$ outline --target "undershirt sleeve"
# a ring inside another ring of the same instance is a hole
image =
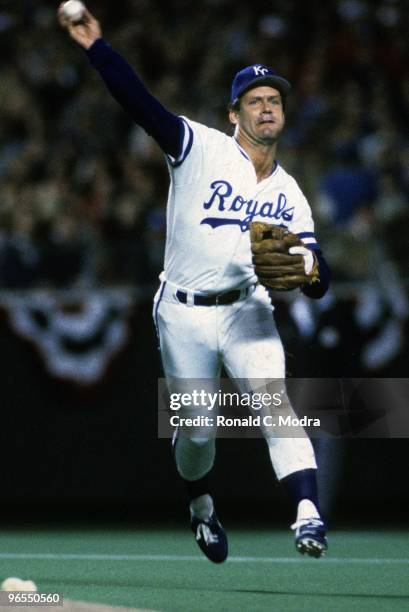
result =
[[[331,276],[330,268],[324,258],[321,250],[317,244],[309,247],[316,255],[318,263],[319,277],[319,281],[314,283],[302,286],[301,291],[308,297],[315,299],[323,298],[329,287]]]
[[[172,159],[177,160],[183,157],[184,144],[187,140],[186,135],[187,124],[178,116],[166,109],[147,89],[128,62],[106,42],[101,37],[86,51],[91,64],[99,73],[113,97],[122,107],[149,135],[153,137],[165,154],[169,155]]]

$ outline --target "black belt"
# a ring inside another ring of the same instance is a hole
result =
[[[239,290],[235,290],[228,292],[209,296],[197,295],[193,295],[193,305],[200,306],[228,305],[233,303],[241,297],[245,297],[248,295],[250,287],[243,291]],[[180,303],[187,304],[187,293],[177,289],[176,296]]]

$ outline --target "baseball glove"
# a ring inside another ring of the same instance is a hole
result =
[[[251,246],[255,271],[260,283],[269,289],[284,291],[291,290],[306,284],[310,284],[319,281],[318,261],[315,254],[305,246],[297,236],[284,228],[261,222],[251,222],[250,233]]]

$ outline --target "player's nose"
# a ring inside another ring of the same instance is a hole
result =
[[[271,114],[272,112],[272,106],[270,102],[266,101],[265,100],[262,104],[262,108],[261,110],[262,114]]]

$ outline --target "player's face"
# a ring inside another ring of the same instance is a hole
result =
[[[230,120],[237,125],[242,136],[256,144],[256,143],[265,145],[272,144],[276,141],[284,126],[285,120],[282,104],[281,96],[278,90],[268,86],[262,86],[250,90],[241,97],[239,111],[230,111]]]

